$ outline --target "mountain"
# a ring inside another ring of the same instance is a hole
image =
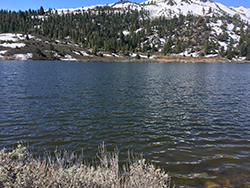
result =
[[[250,22],[250,9],[243,6],[237,7],[229,7],[221,3],[217,3],[210,0],[148,0],[139,4],[137,3],[133,3],[129,1],[121,1],[117,3],[104,5],[98,5],[86,7],[70,9],[56,9],[59,14],[63,13],[85,11],[89,9],[94,9],[97,7],[109,7],[113,9],[122,10],[132,9],[133,10],[144,10],[148,11],[151,18],[156,18],[162,16],[172,18],[181,14],[186,15],[190,14],[204,16],[218,16],[227,15],[232,17],[235,16],[240,16],[240,18],[246,22]]]
[[[44,11],[42,7],[36,11],[32,10],[15,12],[0,10],[0,51],[0,59],[16,57],[39,59],[71,59],[76,60],[103,59],[104,62],[107,57],[116,61],[117,57],[121,61],[133,61],[135,57],[147,59],[163,59],[177,57],[177,59],[184,58],[191,58],[191,61],[200,61],[200,58],[208,58],[212,57],[239,61],[240,60],[250,60],[250,13],[250,9],[243,6],[237,7],[228,7],[220,3],[216,3],[210,0],[150,0],[140,3],[135,3],[127,1],[120,1],[116,3],[110,4],[68,9],[51,9]]]

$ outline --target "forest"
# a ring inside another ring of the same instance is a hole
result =
[[[120,52],[126,55],[132,52],[138,52],[149,53],[160,52],[165,55],[178,54],[190,48],[190,53],[195,52],[199,52],[200,56],[204,56],[208,54],[218,54],[222,57],[230,59],[234,57],[246,57],[249,61],[250,57],[250,28],[248,24],[243,22],[238,16],[230,17],[226,15],[222,17],[195,16],[191,14],[185,16],[181,14],[172,18],[161,17],[155,18],[151,18],[148,12],[144,10],[134,10],[130,9],[124,10],[119,10],[104,6],[85,11],[80,10],[76,13],[65,12],[62,14],[58,14],[57,10],[50,9],[46,11],[41,7],[37,10],[32,10],[15,12],[15,11],[0,10],[0,33],[14,33],[35,34],[44,36],[50,39],[60,39],[66,42],[70,40],[84,48],[92,48],[93,55],[100,51],[104,51],[112,53],[116,53]],[[219,20],[223,21],[221,28],[224,32],[218,35],[214,34],[212,28],[208,23],[215,23]],[[234,40],[227,32],[227,24],[234,24],[233,32],[240,37],[239,41]],[[225,42],[228,47],[221,46],[219,42]]]

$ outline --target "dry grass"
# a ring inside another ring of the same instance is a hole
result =
[[[99,148],[99,152],[97,155],[99,163],[95,165],[90,165],[83,162],[83,160],[72,153],[62,152],[56,152],[55,159],[53,159],[49,156],[45,156],[43,160],[39,158],[33,158],[26,148],[21,145],[9,152],[4,149],[0,150],[0,187],[29,187],[27,188],[36,187],[46,187],[51,188],[57,187],[59,188],[64,187],[71,188],[75,187],[108,188],[158,188],[162,187],[166,188],[170,187],[170,179],[167,173],[157,168],[153,165],[145,162],[145,159],[133,158],[129,160],[129,162],[120,169],[119,164],[118,151],[116,151],[109,153],[106,149],[103,143]]]

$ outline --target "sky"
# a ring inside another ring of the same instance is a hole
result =
[[[76,8],[88,6],[93,5],[104,4],[108,4],[118,2],[118,0],[41,0],[1,0],[0,5],[0,9],[15,11],[17,11],[22,10],[22,11],[31,9],[38,10],[42,5],[44,9],[47,10],[50,8],[54,9],[55,8]],[[214,0],[214,2],[219,2],[224,4],[228,6],[238,7],[238,6],[242,5],[248,8],[250,8],[250,0]],[[139,3],[143,2],[147,0],[130,0],[130,1]]]

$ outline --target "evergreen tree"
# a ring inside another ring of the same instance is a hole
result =
[[[39,11],[38,14],[43,15],[45,14],[43,7],[41,6]]]
[[[92,53],[95,55],[97,55],[98,49],[96,45],[93,49]]]
[[[165,54],[163,55],[170,54],[172,53],[172,47],[173,43],[171,38],[170,36],[167,42],[164,46],[163,52]]]
[[[225,57],[225,49],[223,45],[220,50],[220,55],[221,57]]]
[[[55,49],[53,45],[50,43],[48,46],[48,51],[53,51]]]
[[[230,60],[232,60],[233,56],[233,53],[231,47],[229,50],[228,48],[227,54],[227,58]]]
[[[210,52],[210,48],[208,42],[208,40],[206,40],[204,46],[204,52],[206,55]]]
[[[139,54],[138,53],[135,57],[136,59],[140,59],[141,58]]]

